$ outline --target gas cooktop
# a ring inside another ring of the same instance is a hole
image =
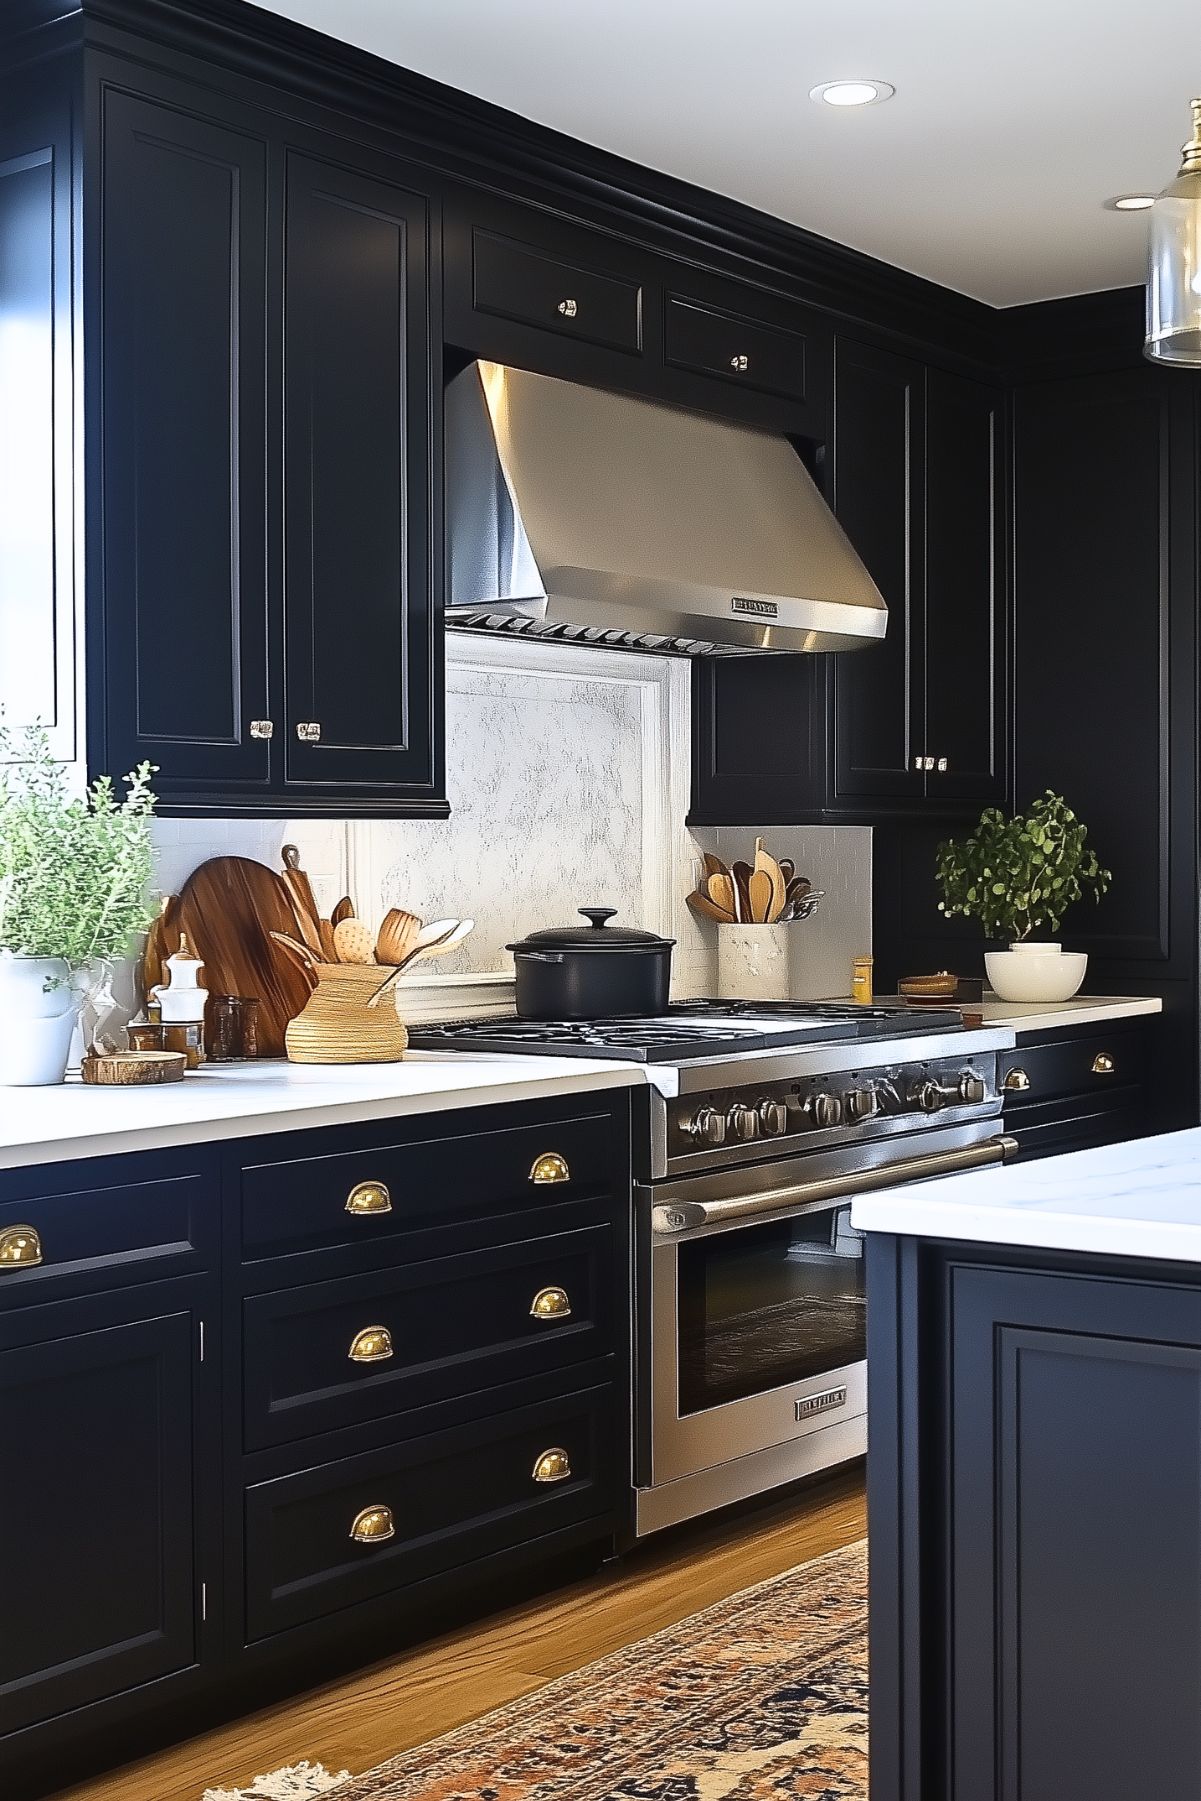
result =
[[[958,1010],[885,1004],[861,1005],[849,1002],[761,1002],[734,1000],[692,1000],[672,1004],[664,1014],[649,1018],[623,1017],[582,1021],[531,1020],[516,1017],[472,1019],[414,1026],[408,1040],[414,1049],[576,1056],[629,1061],[675,1063],[799,1045],[812,1046],[846,1040],[885,1039],[962,1030],[962,1018]]]

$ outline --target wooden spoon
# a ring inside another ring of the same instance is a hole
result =
[[[421,918],[406,910],[393,908],[386,915],[380,927],[375,946],[375,958],[378,963],[388,965],[401,964],[421,929]]]
[[[421,948],[421,956],[426,959],[443,955],[456,948],[474,928],[475,921],[471,918],[459,922],[447,936]]]
[[[750,865],[743,860],[734,862],[732,872],[735,883],[739,918],[743,923],[750,921],[751,917],[749,894],[749,881],[753,872]]]
[[[343,896],[334,908],[330,917],[331,923],[335,928],[345,920],[355,917],[355,911],[353,903],[349,896]]]
[[[733,879],[728,873],[715,873],[708,876],[706,887],[707,898],[725,912],[733,919],[737,917],[737,903],[735,887]]]
[[[703,866],[706,879],[713,875],[726,875],[730,873],[728,868],[721,859],[711,853],[705,852],[703,856]]]
[[[397,973],[422,958],[431,954],[457,933],[464,922],[452,920],[443,920],[423,927],[407,954],[403,962],[396,966]]]
[[[333,930],[334,947],[339,961],[347,964],[364,965],[375,962],[375,936],[364,922],[352,917],[341,921]]]
[[[748,885],[751,911],[751,920],[755,923],[766,923],[773,904],[774,889],[771,876],[764,870],[757,869],[752,874]]]
[[[270,930],[270,937],[284,948],[307,969],[312,970],[315,956],[308,946],[290,935],[276,930]]]
[[[340,961],[335,941],[335,928],[330,920],[320,918],[318,922],[322,958],[327,963],[336,963]]]
[[[699,892],[691,892],[686,895],[686,901],[692,911],[699,917],[707,918],[722,923],[736,923],[734,915],[713,903],[707,895]]]

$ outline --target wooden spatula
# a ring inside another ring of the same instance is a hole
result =
[[[751,920],[755,923],[767,923],[772,906],[774,893],[772,879],[766,870],[757,869],[752,874],[748,885],[751,911]]]
[[[735,923],[734,915],[712,902],[706,894],[694,891],[686,894],[686,902],[695,915],[721,923]]]
[[[381,965],[400,965],[412,947],[421,929],[422,922],[418,916],[404,909],[393,908],[386,915],[380,927],[375,946],[375,958]]]
[[[707,898],[715,905],[733,918],[737,916],[736,892],[733,878],[727,873],[715,873],[708,876],[706,887]]]

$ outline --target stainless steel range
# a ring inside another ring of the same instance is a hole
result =
[[[1002,1132],[996,1053],[1014,1042],[1008,1030],[974,1032],[966,1045],[960,1015],[947,1009],[734,1003],[681,1003],[659,1018],[587,1022],[472,1021],[414,1032],[413,1046],[623,1058],[652,1064],[643,1128],[635,1137],[635,1491],[639,1536],[853,1458],[866,1449],[866,1343],[862,1243],[849,1218],[853,1195],[1007,1159],[1017,1148]]]

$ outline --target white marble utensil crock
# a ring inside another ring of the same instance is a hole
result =
[[[793,929],[792,923],[774,924],[720,924],[717,928],[718,958],[718,996],[723,999],[784,1000],[791,998],[789,954],[789,935]]]

